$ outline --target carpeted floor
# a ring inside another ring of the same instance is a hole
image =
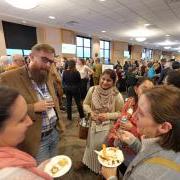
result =
[[[66,123],[67,127],[66,126],[66,131],[62,136],[59,143],[59,154],[65,155],[69,156],[72,160],[72,167],[69,173],[58,179],[65,180],[95,180],[99,179],[99,177],[88,169],[84,169],[79,171],[75,171],[74,168],[78,161],[81,161],[84,152],[86,141],[84,140],[79,139],[78,135],[79,129],[79,128],[77,125],[77,121],[79,117],[76,108],[76,106],[73,106],[73,121],[71,124],[67,123],[66,116],[66,112],[62,112],[62,118],[65,123]]]

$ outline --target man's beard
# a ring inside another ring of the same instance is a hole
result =
[[[40,70],[36,69],[32,69],[30,70],[32,78],[37,84],[43,84],[47,82],[48,72],[47,70]]]

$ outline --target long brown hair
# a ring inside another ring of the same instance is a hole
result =
[[[150,103],[151,109],[150,111],[153,118],[156,123],[161,124],[165,122],[169,122],[172,126],[172,129],[167,133],[161,136],[162,137],[159,143],[162,147],[169,150],[173,150],[176,152],[180,152],[180,89],[177,88],[173,86],[163,85],[165,86],[157,86],[151,89],[144,92],[145,97],[146,96]]]

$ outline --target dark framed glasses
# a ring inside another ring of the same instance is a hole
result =
[[[46,64],[49,63],[51,64],[55,62],[54,61],[49,59],[50,58],[45,57],[41,57],[41,61]]]

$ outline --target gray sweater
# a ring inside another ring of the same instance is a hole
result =
[[[139,142],[137,141],[131,145],[132,148],[138,152],[138,150],[139,152],[135,158],[130,164],[123,178],[123,180],[179,180],[180,178],[180,172],[160,164],[149,163],[145,162],[146,160],[151,158],[154,157],[159,157],[164,158],[170,160],[174,162],[180,166],[180,152],[177,153],[171,150],[167,150],[163,149],[157,142],[158,140],[159,139],[155,138],[153,139],[146,139],[142,140],[142,145],[140,145],[140,140]],[[141,147],[140,151],[139,149]]]

